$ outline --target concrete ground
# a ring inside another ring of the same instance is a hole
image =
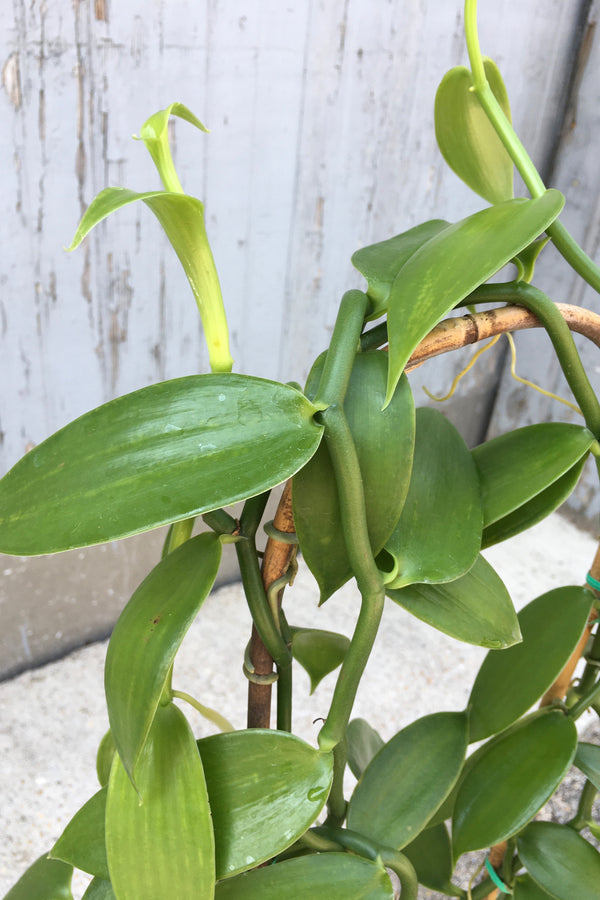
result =
[[[0,857],[0,897],[4,895],[27,866],[52,845],[76,810],[96,791],[95,760],[97,745],[108,726],[103,693],[103,666],[106,644],[95,644],[80,649],[60,661],[26,673],[0,685]],[[387,739],[413,719],[436,710],[458,710],[464,708],[474,676],[486,651],[459,643],[430,628],[389,601],[380,633],[356,702],[354,715],[365,717]],[[238,729],[245,726],[246,689],[241,669],[242,654],[249,636],[250,622],[240,585],[236,584],[217,590],[206,602],[183,644],[175,668],[174,687],[194,694],[201,702],[219,709]],[[555,514],[524,535],[485,552],[504,580],[518,608],[552,587],[583,582],[595,552],[595,540]],[[317,610],[317,589],[306,567],[302,566],[294,588],[286,595],[286,610],[290,624],[322,627],[351,634],[358,608],[357,591],[349,584]],[[329,675],[312,696],[308,696],[308,678],[299,670],[294,687],[294,731],[313,743],[320,725],[312,721],[326,713],[334,678]],[[188,708],[197,737],[211,733],[211,726]],[[88,878],[76,875],[74,897],[79,900]]]

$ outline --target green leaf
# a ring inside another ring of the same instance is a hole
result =
[[[514,883],[513,896],[514,900],[553,900],[554,895],[549,894],[542,889],[528,874],[517,876]]]
[[[49,553],[112,540],[215,509],[262,492],[285,480],[309,460],[321,440],[322,428],[311,419],[316,409],[298,390],[282,384],[248,376],[208,374],[181,378],[151,386],[110,402],[77,419],[27,454],[0,482],[0,548],[5,554],[30,555]]]
[[[470,741],[478,741],[501,731],[514,722],[534,704],[553,683],[568,661],[586,626],[593,599],[592,592],[579,586],[567,586],[544,593],[522,609],[518,617],[522,638],[522,643],[500,652],[493,650],[485,657],[474,682],[468,704],[470,712]]]
[[[472,88],[473,83],[471,73],[467,67],[460,66],[452,69],[445,75],[438,89],[435,100],[435,127],[437,143],[444,158],[452,170],[474,191],[493,205],[513,197],[513,162],[488,118]],[[505,86],[498,68],[492,60],[485,59],[483,65],[491,89],[509,121],[511,121],[510,107]]]
[[[574,721],[561,711],[553,711],[547,715],[535,717],[489,745],[482,753],[460,786],[455,804],[452,828],[454,851],[456,857],[469,850],[481,849],[500,842],[515,834],[534,816],[552,794],[570,767],[577,745],[577,731]]]
[[[164,558],[138,587],[119,617],[108,646],[105,667],[105,687],[111,732],[124,768],[134,782],[136,764],[149,733],[178,648],[214,583],[221,559],[221,541],[216,533],[208,532],[192,538]]]
[[[518,838],[517,847],[520,858],[534,880],[553,897],[563,900],[597,900],[600,881],[600,853],[570,827],[549,822],[532,822]]]
[[[386,544],[382,556],[387,562],[391,556],[394,577],[388,576],[388,588],[396,589],[415,583],[440,583],[452,581],[464,574],[473,566],[479,553],[482,530],[482,513],[478,475],[470,453],[459,431],[438,411],[427,407],[416,410],[416,433],[413,466],[408,494],[398,521]],[[451,520],[461,524],[456,528],[448,527]]]
[[[31,865],[5,896],[3,900],[73,900],[71,889],[71,883],[73,871],[73,867],[61,861],[50,859],[46,856],[42,856]]]
[[[342,853],[325,853],[306,856],[258,869],[217,884],[214,900],[281,900],[289,898],[295,900],[319,900],[323,898],[330,900],[393,900],[394,894],[389,878],[381,863]]]
[[[216,871],[218,880],[258,865],[281,852],[301,836],[320,814],[328,796],[333,775],[333,755],[316,750],[297,737],[284,732],[255,729],[216,735],[197,741],[205,773],[216,843]]]
[[[483,557],[479,556],[472,568],[466,574],[452,582],[438,585],[414,584],[399,590],[386,590],[388,597],[418,618],[452,637],[465,642],[495,649],[509,647],[519,641],[521,637],[516,613],[507,590],[499,576],[492,567]]]
[[[393,285],[389,300],[388,328],[389,342],[389,370],[386,403],[390,401],[402,372],[416,346],[443,317],[472,291],[501,268],[551,224],[561,211],[565,199],[558,191],[550,190],[540,197],[531,200],[515,199],[483,210],[446,228],[418,249],[399,271]]]
[[[306,671],[310,677],[312,694],[322,679],[342,664],[350,645],[350,641],[346,635],[328,631],[308,628],[300,628],[292,627],[292,636],[291,651],[294,658]]]
[[[484,527],[494,523],[518,509],[551,486],[570,470],[588,451],[594,440],[593,435],[583,426],[566,423],[543,423],[523,427],[499,436],[476,447],[472,452],[480,477],[484,516]]]
[[[96,759],[96,769],[99,782],[102,787],[107,786],[113,759],[116,749],[112,733],[109,729],[105,734],[102,739],[99,746]]]
[[[183,192],[175,170],[169,144],[168,125],[170,116],[176,116],[190,123],[204,133],[208,133],[208,130],[196,116],[183,104],[175,102],[154,114],[145,122],[140,131],[140,138],[144,143],[154,162],[160,175],[166,190]]]
[[[414,443],[414,402],[407,378],[403,380],[390,406],[382,412],[387,372],[387,354],[382,351],[370,351],[357,354],[344,403],[344,408],[356,447],[363,481],[369,534],[374,553],[378,553],[391,533],[402,509],[408,488]],[[295,525],[304,559],[319,585],[322,603],[344,584],[352,574],[343,536],[336,483],[327,447],[323,443],[308,464],[295,475],[292,493]],[[312,393],[324,363],[323,355],[316,362],[307,384],[308,396]]]
[[[453,894],[457,892],[451,884],[453,865],[451,843],[447,828],[441,823],[433,827],[425,829],[409,844],[402,851],[412,863],[416,871],[419,883],[435,891]]]
[[[105,830],[106,788],[102,788],[86,802],[71,820],[50,852],[50,857],[61,860],[87,873],[107,879],[109,876],[105,845]]]
[[[92,880],[83,896],[82,900],[116,900],[110,881],[96,877]]]
[[[362,718],[358,718],[350,721],[347,727],[346,733],[348,762],[349,768],[357,779],[361,777],[364,771],[377,752],[384,746],[384,742],[379,733]]]
[[[590,782],[600,791],[600,747],[586,742],[582,742],[578,744],[574,763],[583,773]]]
[[[512,512],[483,529],[482,544],[483,549],[505,540],[532,527],[558,508],[571,494],[575,488],[587,460],[587,454],[584,454],[578,462],[562,476],[553,483],[530,500]]]
[[[388,300],[392,285],[399,270],[416,250],[450,224],[443,220],[430,220],[391,238],[360,249],[351,256],[352,265],[366,278],[368,285],[367,293],[373,304],[373,310],[369,318],[377,318],[386,312]]]
[[[462,713],[443,712],[423,717],[396,734],[375,756],[364,771],[349,802],[348,809],[348,828],[382,844],[400,849],[410,842],[420,831],[451,790],[458,776],[465,757],[468,734],[467,717]]]
[[[137,769],[138,796],[118,756],[114,761],[109,781],[106,811],[106,845],[111,882],[116,897],[128,900],[164,900],[169,897],[212,900],[215,880],[213,829],[201,760],[190,728],[184,716],[176,706],[169,704],[158,709]]]

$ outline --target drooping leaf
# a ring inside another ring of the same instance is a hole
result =
[[[515,834],[534,816],[552,794],[570,767],[577,745],[577,731],[574,721],[561,711],[553,711],[547,715],[534,718],[489,745],[461,783],[454,808],[452,830],[455,858],[469,850],[481,849],[500,842]]]
[[[565,200],[559,192],[551,190],[533,200],[511,200],[476,213],[445,229],[417,250],[399,271],[393,284],[388,304],[389,368],[386,402],[390,401],[404,367],[417,345],[444,316],[473,290],[488,279],[542,232],[560,213]]]
[[[388,876],[381,863],[342,853],[326,853],[306,856],[254,870],[217,884],[215,894],[215,900],[279,900],[286,898],[297,900],[362,900],[393,900],[394,893]]]
[[[483,557],[479,556],[470,570],[464,575],[452,582],[437,585],[415,584],[399,590],[386,590],[387,596],[416,617],[456,639],[477,645],[496,649],[509,647],[521,640],[517,616],[507,590],[499,575]]]
[[[442,583],[452,581],[464,574],[472,567],[478,556],[482,531],[482,512],[478,474],[469,451],[457,429],[437,409],[421,408],[416,411],[415,450],[409,489],[400,517],[385,545],[384,556],[392,559],[395,576],[388,581],[388,589],[397,589],[413,583]]]
[[[105,830],[106,788],[103,788],[89,799],[70,821],[50,852],[52,858],[61,860],[80,870],[107,880],[109,876],[105,845]]]
[[[26,455],[0,482],[0,550],[21,556],[48,553],[113,540],[214,509],[262,492],[288,478],[314,454],[322,435],[322,428],[313,421],[314,407],[298,390],[282,384],[248,376],[208,374],[181,378],[148,387],[103,405],[71,423]]]
[[[484,529],[482,539],[482,549],[503,541],[532,527],[554,511],[571,495],[577,484],[587,459],[587,454],[584,454],[576,464],[552,484],[530,500],[507,515],[499,519]]]
[[[433,890],[445,893],[457,893],[451,884],[451,878],[453,870],[452,849],[448,831],[445,824],[441,823],[433,827],[425,829],[409,844],[403,848],[403,852],[413,864],[420,884]]]
[[[348,762],[349,768],[357,779],[361,777],[364,771],[377,752],[384,746],[384,742],[379,733],[362,718],[350,720],[346,732]]]
[[[123,765],[132,780],[136,780],[134,769],[150,730],[176,653],[187,631],[212,587],[218,571],[221,555],[221,542],[215,533],[207,532],[193,538],[165,557],[152,571],[136,590],[119,617],[108,646],[105,667],[105,688],[111,732]]]
[[[600,746],[594,745],[590,743],[580,742],[577,748],[574,763],[600,792]]]
[[[351,257],[352,264],[365,278],[368,284],[367,293],[374,305],[370,318],[377,318],[385,313],[392,285],[399,270],[413,253],[421,246],[450,225],[444,220],[429,220],[391,238],[357,250]]]
[[[115,757],[109,781],[106,810],[106,845],[111,882],[116,897],[128,900],[164,900],[169,897],[193,897],[199,900],[212,900],[215,882],[214,841],[211,817],[201,759],[189,725],[180,710],[172,704],[159,707],[137,768],[138,796],[119,758]]]
[[[348,805],[348,828],[385,845],[401,849],[416,836],[449,793],[458,776],[465,757],[468,737],[467,717],[461,713],[448,713],[444,712],[423,717],[396,734],[371,760],[356,787]]]
[[[267,730],[254,729],[216,735],[197,741],[204,768],[216,842],[216,871],[218,879],[234,875],[269,859],[289,846],[315,821],[327,800],[333,775],[332,755],[315,749],[291,734]]]
[[[408,488],[414,443],[414,403],[408,381],[403,380],[390,406],[382,412],[387,370],[387,355],[382,351],[370,351],[357,354],[344,404],[344,409],[355,444],[362,476],[370,538],[374,553],[379,552],[392,531],[402,508]],[[319,584],[322,603],[344,584],[352,575],[344,540],[335,477],[327,448],[323,443],[308,464],[295,475],[292,493],[295,525],[304,559]],[[315,389],[324,360],[321,356],[313,368],[306,388],[309,397]]]
[[[102,787],[107,785],[114,755],[116,749],[112,733],[109,729],[102,738],[97,752],[96,763],[96,769],[99,782]]]
[[[323,630],[307,628],[292,628],[292,636],[291,651],[294,658],[306,671],[310,677],[312,694],[322,679],[337,668],[343,662],[351,642],[346,635]]]
[[[472,89],[472,74],[466,67],[460,66],[452,69],[445,75],[438,89],[435,100],[435,127],[437,143],[444,158],[452,170],[474,191],[492,204],[508,200],[513,197],[513,162]],[[511,118],[509,101],[502,77],[495,63],[488,58],[483,63],[486,77],[492,91],[510,122]]]
[[[484,515],[484,526],[489,526],[519,509],[556,482],[586,455],[595,437],[583,426],[567,423],[543,423],[523,427],[499,436],[476,447],[472,452],[480,477]]]
[[[513,895],[514,900],[553,900],[554,895],[551,895],[546,892],[526,873],[517,877],[514,882]]]
[[[59,860],[50,859],[46,856],[42,856],[28,868],[18,881],[5,896],[3,900],[73,900],[71,886],[73,867]]]
[[[564,667],[576,646],[586,625],[593,600],[592,592],[579,586],[566,586],[548,592],[537,598],[520,611],[518,618],[523,642],[503,651],[492,650],[485,658],[475,679],[469,700],[470,720],[470,741],[478,741],[501,731],[514,722],[534,704],[552,684]]]
[[[116,900],[110,881],[96,877],[90,883],[82,899],[83,900]]]
[[[517,847],[520,858],[534,880],[555,899],[562,900],[597,900],[600,881],[600,855],[597,850],[569,826],[548,822],[531,822],[518,838]]]

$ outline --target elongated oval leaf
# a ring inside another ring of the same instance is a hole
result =
[[[191,730],[184,716],[176,706],[169,704],[158,709],[138,766],[137,777],[139,796],[119,758],[115,757],[108,786],[106,813],[106,845],[111,882],[116,896],[128,900],[164,900],[169,897],[212,900],[215,881],[213,830],[201,759]]]
[[[517,877],[514,882],[513,895],[514,900],[555,900],[554,895],[550,895],[545,891],[526,873]]]
[[[347,727],[346,734],[348,758],[348,766],[357,779],[361,777],[365,769],[375,755],[383,747],[384,742],[378,732],[363,719],[359,718],[350,721]]]
[[[456,858],[466,851],[484,848],[503,841],[517,832],[535,815],[554,791],[571,765],[577,745],[577,731],[574,721],[558,710],[550,714],[534,718],[490,745],[481,755],[461,784],[455,803],[452,828],[454,851]]]
[[[531,822],[518,838],[517,847],[520,858],[534,880],[554,898],[566,900],[597,900],[600,881],[600,853],[570,827],[550,822]]]
[[[221,558],[221,543],[216,533],[210,532],[196,536],[165,557],[139,586],[119,617],[108,646],[105,667],[105,687],[111,732],[123,765],[130,777],[135,780],[135,766],[150,730],[172,663],[183,638],[214,583]]]
[[[473,290],[488,279],[542,232],[560,213],[565,200],[559,192],[552,190],[533,200],[511,200],[479,212],[443,230],[414,253],[400,270],[393,284],[389,300],[388,328],[389,342],[389,370],[386,402],[390,401],[404,367],[417,345],[444,316]]]
[[[537,598],[521,610],[518,617],[523,642],[506,650],[499,651],[493,650],[486,656],[475,679],[469,700],[471,741],[478,741],[504,729],[527,711],[547,690],[565,666],[580,638],[586,625],[593,600],[592,592],[579,586],[567,586],[550,591]]]
[[[585,775],[600,792],[600,747],[586,742],[581,742],[578,746],[575,758],[574,763]]]
[[[394,894],[388,875],[380,863],[341,853],[326,853],[302,857],[255,870],[217,884],[215,894],[215,900],[279,900],[290,898],[294,900],[366,900],[393,900]]]
[[[110,881],[96,877],[90,883],[82,899],[83,900],[116,900]]]
[[[415,584],[399,590],[386,589],[387,596],[415,616],[441,631],[459,640],[476,645],[498,649],[508,647],[518,642],[521,637],[516,613],[509,594],[499,575],[483,557],[479,556],[469,572],[452,582],[437,585]]]
[[[423,717],[396,734],[374,757],[365,770],[348,804],[348,827],[382,844],[400,849],[410,842],[420,831],[451,790],[458,776],[465,757],[468,737],[467,717],[463,714],[443,712]]]
[[[143,389],[110,402],[77,419],[27,454],[0,482],[0,551],[24,556],[49,553],[120,538],[230,504],[273,487],[297,471],[314,454],[322,435],[322,428],[313,422],[314,407],[298,390],[282,384],[248,376],[207,374],[176,379]]]
[[[72,866],[61,861],[42,856],[28,868],[18,881],[5,896],[3,900],[73,900],[71,885],[73,870]]]
[[[416,432],[414,457],[409,490],[399,519],[385,545],[384,553],[394,560],[393,570],[397,573],[388,583],[389,589],[397,589],[413,583],[440,583],[452,581],[467,572],[473,565],[479,553],[482,530],[482,512],[478,474],[470,453],[458,430],[438,411],[427,407],[416,410]],[[448,527],[451,520],[459,523],[457,528]]]
[[[387,355],[380,350],[357,354],[344,404],[344,408],[355,444],[360,466],[365,497],[368,528],[373,552],[379,552],[392,531],[403,506],[409,484],[414,442],[414,403],[408,381],[403,380],[391,405],[382,412],[387,370]],[[322,602],[342,586],[352,574],[343,535],[335,478],[327,447],[323,443],[312,459],[294,478],[292,493],[295,525],[303,555],[320,588]],[[310,396],[324,362],[320,357],[311,373],[307,387]]]
[[[109,878],[108,866],[105,845],[105,830],[106,788],[102,788],[81,808],[71,820],[50,852],[51,857],[68,863],[74,867],[88,873],[105,879]]]
[[[444,220],[430,220],[391,238],[360,249],[351,256],[352,265],[366,278],[368,286],[367,293],[375,306],[370,318],[377,318],[385,312],[392,285],[399,270],[420,246],[450,225]]]
[[[332,755],[315,749],[289,733],[255,729],[216,735],[197,741],[204,768],[216,841],[216,871],[218,879],[230,876],[257,865],[287,848],[315,821],[327,800],[333,775]]]
[[[547,489],[569,471],[588,451],[594,440],[593,435],[583,426],[567,423],[543,423],[523,427],[499,436],[476,447],[471,451],[480,476],[484,515],[484,526],[488,526],[513,512]]]
[[[294,658],[303,667],[310,677],[311,686],[310,693],[312,694],[322,679],[342,664],[350,645],[350,641],[347,636],[338,633],[316,629],[293,627],[292,632],[291,652]]]
[[[449,835],[445,824],[441,823],[421,832],[416,839],[403,848],[404,855],[408,857],[415,869],[419,883],[432,890],[444,893],[456,893],[452,889],[451,880],[453,869],[452,849]]]
[[[438,89],[435,100],[435,127],[437,143],[444,158],[450,167],[469,187],[492,204],[508,200],[513,197],[513,162],[488,118],[472,88],[473,83],[471,73],[466,67],[460,66],[452,69],[445,75]],[[500,73],[493,60],[485,59],[483,64],[488,84],[510,122],[511,116],[507,93]]]

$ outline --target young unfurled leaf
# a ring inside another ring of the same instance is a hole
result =
[[[73,900],[71,886],[73,867],[61,861],[42,856],[28,868],[18,881],[5,896],[3,900]]]
[[[568,826],[549,822],[531,822],[518,837],[517,846],[519,857],[534,880],[554,898],[563,900],[597,900],[600,881],[600,853],[574,830]]]
[[[144,143],[156,166],[166,191],[177,191],[183,193],[178,177],[175,170],[169,144],[168,128],[169,116],[175,116],[188,122],[207,134],[208,130],[201,122],[185,105],[176,102],[154,114],[145,122],[140,131],[140,138]]]
[[[312,694],[322,679],[337,668],[343,661],[350,645],[350,641],[347,636],[338,633],[317,629],[293,627],[292,632],[291,652],[294,658],[303,667],[310,677]]]
[[[378,732],[363,719],[359,718],[350,721],[347,727],[346,734],[348,758],[348,766],[357,779],[361,777],[363,772],[374,756],[383,747],[384,742]]]
[[[465,714],[444,712],[422,717],[397,734],[374,756],[362,775],[348,804],[348,828],[385,845],[400,849],[413,840],[453,787],[464,761],[468,738],[467,718]]]
[[[5,554],[30,555],[49,553],[114,540],[215,509],[263,492],[287,479],[312,457],[322,437],[322,427],[314,422],[315,407],[296,388],[250,376],[206,374],[181,378],[148,387],[111,401],[79,418],[30,451],[0,482],[0,548]]]
[[[469,700],[470,720],[470,741],[478,741],[501,731],[518,719],[543,695],[566,665],[582,634],[587,622],[593,599],[591,591],[579,586],[566,586],[547,592],[537,598],[520,611],[518,618],[523,642],[502,651],[491,650],[485,658],[474,682]]]
[[[445,315],[479,285],[486,281],[547,228],[559,214],[565,198],[556,190],[550,190],[533,200],[515,199],[481,211],[449,226],[419,248],[400,269],[393,284],[388,303],[389,369],[386,403],[390,402],[404,368],[416,346]]]
[[[105,845],[105,829],[106,787],[102,789],[89,799],[71,820],[50,852],[52,858],[61,860],[80,870],[107,880],[109,876]]]
[[[397,589],[413,583],[437,583],[453,581],[472,567],[479,553],[483,521],[478,474],[470,453],[460,433],[438,410],[421,408],[416,411],[415,450],[409,489],[402,511],[392,533],[386,542],[383,557],[393,560],[394,577],[389,578],[387,588]]]
[[[468,68],[460,66],[452,69],[444,76],[436,94],[435,105],[435,127],[437,143],[443,156],[450,168],[474,191],[493,205],[510,199],[513,195],[513,162],[472,89],[472,76]],[[485,59],[483,65],[491,89],[509,121],[511,116],[507,93],[500,73],[493,60]]]
[[[215,873],[213,829],[201,759],[191,730],[182,712],[172,704],[159,706],[137,768],[137,793],[119,758],[115,757],[108,786],[106,813],[106,846],[111,883],[116,897],[128,900],[164,900],[168,897],[213,900]]]
[[[137,784],[135,767],[151,728],[176,653],[186,633],[211,589],[217,574],[221,557],[221,543],[216,533],[208,532],[191,539],[161,560],[136,590],[117,621],[108,647],[105,668],[105,688],[112,735],[123,765],[130,778]]]

